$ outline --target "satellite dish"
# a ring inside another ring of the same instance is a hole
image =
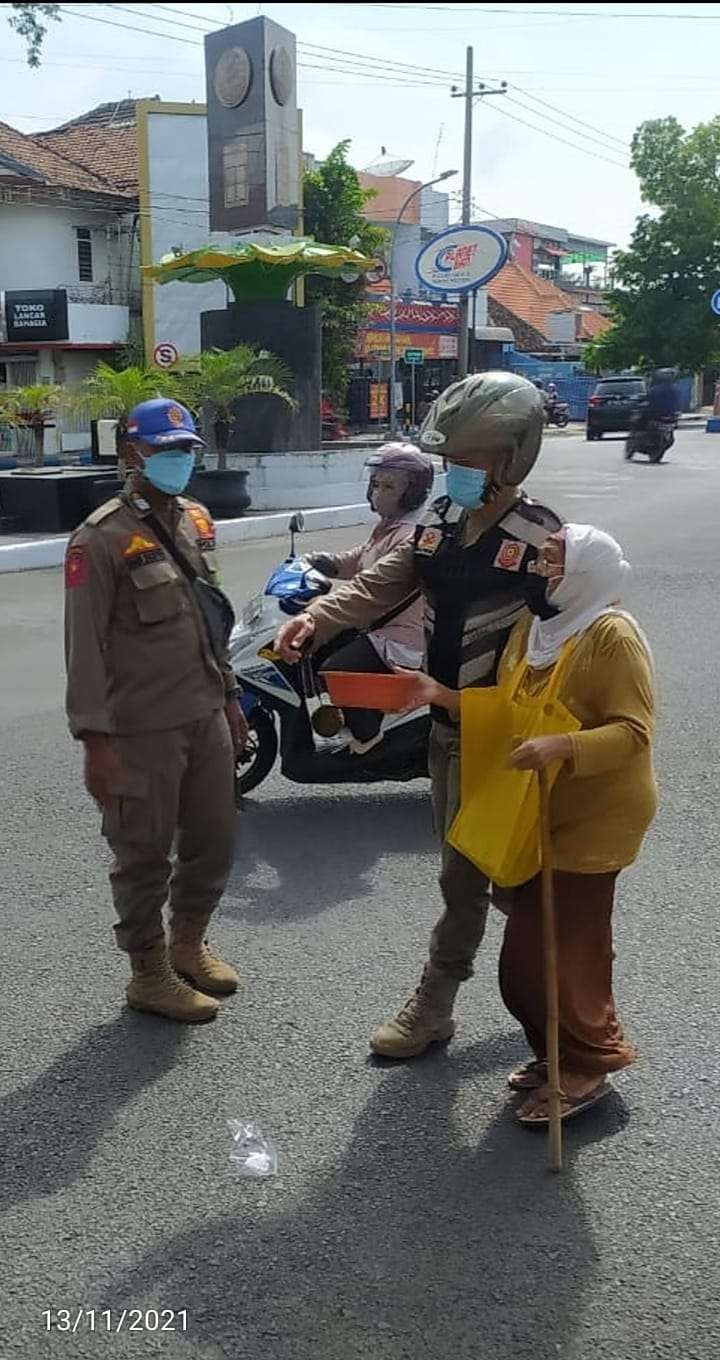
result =
[[[363,169],[365,173],[380,177],[393,177],[401,174],[415,163],[413,159],[399,156],[388,153],[384,145],[379,156]]]

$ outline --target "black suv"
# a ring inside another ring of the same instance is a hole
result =
[[[599,380],[589,401],[587,416],[587,440],[601,439],[604,432],[618,432],[629,431],[632,413],[641,399],[647,394],[647,384],[641,376],[613,376]]]

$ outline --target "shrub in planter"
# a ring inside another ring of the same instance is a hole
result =
[[[241,344],[230,350],[212,350],[199,354],[185,373],[178,377],[180,399],[198,415],[212,452],[217,456],[217,469],[198,469],[191,482],[190,493],[205,502],[213,515],[221,519],[240,514],[251,504],[247,489],[247,470],[227,467],[233,432],[245,406],[250,410],[262,404],[265,410],[275,405],[281,418],[283,408],[292,408],[295,403],[288,389],[291,379],[290,371],[284,362],[267,351],[251,345]]]

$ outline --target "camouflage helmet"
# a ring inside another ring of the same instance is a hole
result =
[[[533,383],[509,371],[494,371],[471,375],[451,385],[434,402],[421,428],[418,443],[423,450],[466,465],[487,467],[496,486],[515,486],[520,484],[530,472],[539,454],[544,424],[544,406],[542,397]]]

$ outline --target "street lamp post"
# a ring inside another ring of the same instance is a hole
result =
[[[427,189],[457,174],[457,170],[447,170],[430,181],[419,186],[410,193],[401,206],[393,227],[390,254],[390,395],[390,434],[393,438],[397,431],[397,416],[395,400],[396,338],[396,291],[395,254],[397,233],[405,211],[414,198]]]

